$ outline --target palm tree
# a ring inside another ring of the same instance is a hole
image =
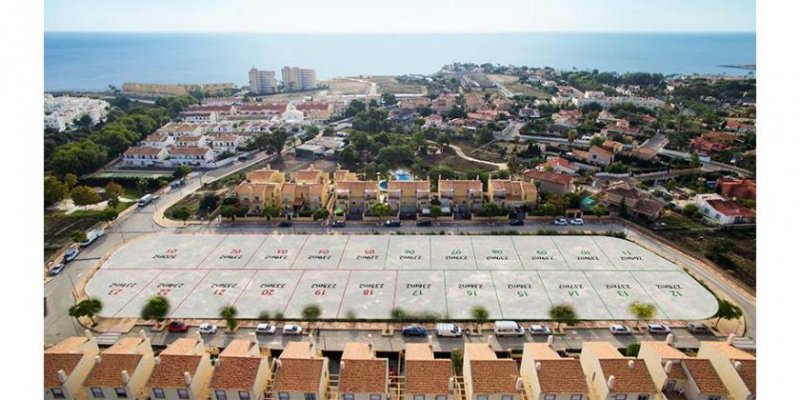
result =
[[[220,315],[226,322],[227,327],[229,331],[233,331],[236,329],[237,325],[236,317],[239,311],[232,305],[223,307],[220,311]]]
[[[561,324],[565,323],[569,326],[574,325],[577,321],[577,315],[574,307],[568,304],[560,304],[552,307],[549,313],[551,319],[558,322],[557,328],[560,332]]]
[[[149,320],[154,319],[159,322],[164,321],[170,310],[170,305],[168,299],[162,296],[154,296],[148,300],[148,301],[141,311],[141,315],[142,319]]]
[[[471,310],[471,314],[476,323],[476,331],[480,333],[480,328],[482,324],[488,321],[489,317],[489,311],[484,307],[479,305],[475,305]]]
[[[656,307],[651,304],[636,302],[630,304],[628,309],[630,313],[634,315],[637,319],[636,329],[638,330],[640,321],[643,320],[648,320],[654,318],[656,314]]]

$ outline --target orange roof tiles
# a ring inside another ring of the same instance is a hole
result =
[[[184,378],[184,372],[188,372],[193,377],[202,359],[202,353],[198,354],[195,350],[200,343],[197,339],[181,338],[172,343],[163,351],[159,354],[159,363],[155,365],[153,372],[148,381],[147,387],[183,387],[187,386]]]
[[[473,390],[474,393],[498,394],[511,394],[516,392],[516,386],[518,375],[516,362],[511,359],[497,359],[493,360],[470,360]]]
[[[45,350],[44,355],[44,387],[57,387],[61,385],[58,379],[58,371],[62,370],[68,375],[71,373],[84,356],[80,348],[90,340],[85,337],[70,337],[63,340],[57,344]]]
[[[254,387],[258,372],[262,362],[266,362],[267,358],[255,354],[260,354],[257,349],[257,344],[248,340],[237,339],[230,342],[220,354],[209,386],[214,389],[238,389],[249,390]]]
[[[737,362],[741,363],[738,372],[740,377],[746,386],[752,393],[756,393],[756,359],[731,359],[735,366]]]
[[[322,369],[325,361],[321,358],[291,359],[285,359],[281,356],[281,366],[277,374],[274,390],[279,391],[310,392],[315,392],[319,389],[320,383],[323,373]]]
[[[687,358],[683,360],[683,364],[691,377],[697,385],[700,392],[706,394],[728,395],[727,389],[710,361],[706,359]]]
[[[365,359],[361,358],[353,359],[345,359],[343,356],[344,368],[340,371],[339,382],[339,393],[384,393],[387,389],[388,363],[388,359]]]
[[[136,337],[128,337],[120,340],[114,345],[100,353],[100,362],[95,364],[83,385],[86,387],[122,387],[126,384],[122,379],[121,371],[126,371],[132,376],[143,355],[138,352],[139,346],[143,344],[143,339]]]
[[[187,146],[185,147],[177,147],[172,149],[170,153],[174,156],[175,155],[204,155],[211,151],[211,148],[206,148],[191,146]]]
[[[449,391],[450,380],[452,376],[452,361],[448,359],[434,359],[434,355],[432,350],[428,344],[416,343],[410,343],[406,345],[406,389],[409,393],[420,394],[447,394]]]
[[[583,370],[580,363],[577,359],[567,358],[553,359],[536,360],[540,364],[540,368],[537,372],[538,378],[542,393],[571,393],[575,394],[584,393],[588,393],[588,388]]]
[[[615,377],[616,381],[613,387],[610,391],[612,393],[656,393],[657,391],[655,384],[643,360],[630,358],[606,359],[601,358],[599,361],[606,380],[611,376]],[[633,362],[633,368],[629,367],[629,362]]]
[[[146,146],[140,146],[138,147],[129,147],[125,152],[126,155],[156,155],[162,152],[163,150],[162,148]]]

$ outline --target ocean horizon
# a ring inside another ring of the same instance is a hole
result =
[[[119,87],[125,82],[170,83],[201,83],[230,82],[239,86],[247,84],[247,71],[252,67],[275,71],[280,80],[280,67],[290,65],[316,69],[318,80],[336,77],[366,75],[433,74],[445,65],[454,62],[486,63],[535,67],[626,72],[645,72],[669,74],[721,74],[741,76],[755,74],[753,70],[729,67],[756,64],[756,34],[751,32],[697,33],[576,33],[560,32],[510,33],[366,34],[228,33],[121,33],[99,32],[44,32],[45,91],[82,91],[105,90],[110,84]]]

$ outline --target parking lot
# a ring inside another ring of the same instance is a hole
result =
[[[627,308],[634,300],[656,305],[658,319],[688,320],[708,318],[717,311],[717,302],[709,292],[672,263],[628,241],[604,236],[326,235],[293,235],[233,234],[227,235],[152,234],[130,241],[111,256],[87,284],[87,293],[103,300],[102,317],[137,317],[148,298],[158,294],[169,298],[172,318],[217,318],[221,307],[234,303],[241,318],[256,318],[263,312],[299,319],[305,307],[316,304],[322,311],[321,318],[390,319],[392,310],[398,308],[410,314],[427,314],[452,319],[471,319],[471,308],[479,305],[488,310],[491,319],[505,318],[526,320],[549,319],[549,309],[556,304],[573,304],[581,320],[633,319]]]

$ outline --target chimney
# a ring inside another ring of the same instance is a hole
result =
[[[538,371],[542,370],[541,369],[541,363],[537,361],[536,363],[535,361],[535,369]]]
[[[736,371],[740,371],[741,369],[742,363],[739,361],[735,361],[733,364],[734,367]]]
[[[91,340],[93,337],[93,335],[90,330],[86,329],[85,331],[84,329],[84,335],[87,339]]]
[[[341,371],[343,371],[345,367],[345,361],[343,360],[341,361],[340,362],[340,377],[341,375]]]
[[[368,342],[368,347],[370,354],[370,358],[375,358],[374,346],[372,334],[368,334],[367,336]]]
[[[94,359],[95,361],[95,365],[100,364],[101,360],[101,356],[100,355],[96,355]]]
[[[492,343],[494,339],[494,335],[489,335],[487,339],[487,344],[490,349],[494,350],[494,348]]]
[[[433,348],[433,337],[432,335],[428,335],[427,338],[427,342],[428,346],[431,350],[432,352]]]
[[[454,378],[452,377],[451,376],[448,380],[448,390],[450,394],[454,393],[455,385]]]
[[[672,346],[673,344],[674,339],[674,335],[671,333],[669,333],[666,337],[665,342],[667,345]]]
[[[148,337],[144,329],[140,329],[139,332],[139,337],[143,340],[148,340]]]
[[[255,332],[250,332],[249,334],[250,338],[250,342],[258,347],[259,346],[259,342]]]
[[[276,359],[275,362],[277,371],[278,370],[280,370],[282,366],[282,361],[280,359]]]
[[[614,387],[616,382],[616,379],[614,375],[610,375],[608,379],[607,384],[609,390],[613,390]]]
[[[60,369],[57,373],[57,377],[60,384],[63,385],[65,384],[67,380],[67,376],[64,370],[62,369]]]
[[[734,338],[735,340],[736,335],[734,333],[730,333],[732,334],[729,334],[726,340],[726,342],[728,345],[732,345]]]
[[[123,370],[121,373],[122,380],[126,385],[130,380],[130,375],[127,370]]]
[[[554,341],[554,337],[551,333],[551,335],[548,335],[547,340],[547,345],[552,348],[553,346]]]
[[[195,339],[200,341],[202,342],[203,340],[201,335],[198,330],[194,334]]]
[[[670,373],[673,366],[673,362],[671,361],[667,361],[664,366],[664,369],[665,373],[669,374]]]
[[[155,364],[158,365],[159,365],[161,361],[160,356],[158,356],[154,358]]]
[[[522,379],[518,377],[516,381],[515,388],[515,390],[516,392],[520,392],[522,389]]]
[[[635,361],[633,360],[629,360],[628,362],[628,366],[630,369],[634,369],[635,367]]]
[[[187,386],[190,386],[192,382],[192,378],[191,374],[187,371],[184,371],[183,377],[184,375],[184,381]]]

